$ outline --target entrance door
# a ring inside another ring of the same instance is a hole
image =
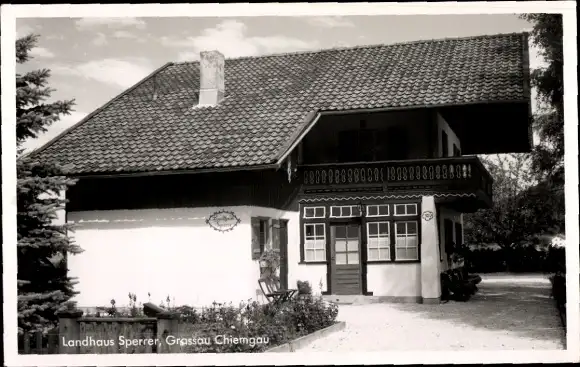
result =
[[[362,294],[361,268],[360,259],[361,237],[360,225],[356,224],[331,225],[331,293],[339,295],[349,295]]]

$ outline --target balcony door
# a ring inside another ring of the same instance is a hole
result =
[[[341,224],[331,225],[331,259],[330,270],[331,290],[332,294],[341,295],[355,295],[362,294],[361,261],[361,228],[360,224],[346,224]]]

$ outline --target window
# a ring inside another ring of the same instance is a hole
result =
[[[326,237],[325,224],[321,223],[310,224],[309,222],[304,225],[304,260],[308,262],[309,261],[326,261]]]
[[[405,222],[395,222],[395,232],[396,236],[395,251],[395,258],[397,261],[408,260],[418,260],[418,221],[407,221]]]
[[[370,161],[375,159],[376,139],[377,130],[361,128],[360,129],[348,130],[338,132],[338,158],[339,162],[347,162]]]
[[[256,261],[260,257],[267,245],[269,241],[270,234],[269,219],[265,218],[255,217],[251,218],[252,238],[252,259]]]
[[[372,217],[389,216],[389,206],[385,204],[383,205],[367,205],[367,209],[366,216],[368,217]]]
[[[305,207],[304,210],[304,218],[325,218],[326,214],[326,208],[324,207]]]
[[[463,245],[463,231],[462,224],[458,222],[455,222],[455,243],[458,245]]]
[[[358,206],[356,205],[352,205],[350,206],[331,206],[330,211],[330,217],[333,218],[346,218],[355,217],[360,215],[360,211]]]
[[[443,220],[444,238],[444,242],[445,250],[448,260],[449,260],[455,244],[455,242],[453,239],[453,223],[451,219],[446,218]]]
[[[448,157],[449,155],[448,136],[446,132],[445,131],[441,131],[442,135],[441,136],[442,154],[442,157]]]
[[[367,248],[368,246],[367,258],[369,261],[390,260],[390,239],[389,222],[367,222]]]
[[[396,216],[412,216],[417,215],[417,204],[394,204],[395,217]]]

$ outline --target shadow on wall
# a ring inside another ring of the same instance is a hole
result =
[[[554,301],[550,296],[550,284],[546,279],[542,280],[538,278],[538,283],[519,283],[515,281],[491,282],[485,283],[485,277],[479,287],[480,291],[467,302],[451,302],[439,305],[408,304],[402,305],[392,305],[402,311],[417,313],[422,317],[437,320],[442,320],[478,329],[510,332],[522,337],[546,341],[559,340],[564,346],[565,340],[565,333],[562,327]]]
[[[222,227],[229,229],[233,229],[246,220],[248,215],[248,207],[237,207],[232,210],[221,208],[204,207],[200,208],[158,209],[129,210],[75,212],[68,212],[68,222],[74,224],[75,228],[90,229],[123,229],[157,227],[187,227],[194,226],[211,228]],[[207,220],[220,222],[218,227],[215,222],[211,227]]]

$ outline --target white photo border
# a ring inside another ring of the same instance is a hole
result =
[[[12,366],[157,366],[193,365],[282,365],[383,364],[387,361],[394,364],[422,363],[427,364],[452,363],[479,363],[483,360],[489,363],[570,362],[579,361],[580,340],[579,323],[579,276],[578,221],[578,127],[577,96],[576,3],[568,1],[514,1],[510,2],[495,2],[387,3],[366,3],[206,4],[122,4],[102,5],[98,4],[76,5],[2,5],[1,12],[2,36],[1,40],[2,104],[2,162],[3,254],[4,338],[5,364]],[[565,118],[566,214],[566,253],[568,274],[573,275],[567,277],[568,323],[567,351],[545,351],[443,352],[426,352],[416,353],[402,352],[298,353],[223,354],[56,355],[17,355],[16,282],[16,222],[15,113],[15,56],[16,18],[99,17],[171,17],[177,16],[206,17],[241,17],[273,15],[295,16],[314,15],[460,14],[483,14],[526,13],[562,13],[564,21]]]

